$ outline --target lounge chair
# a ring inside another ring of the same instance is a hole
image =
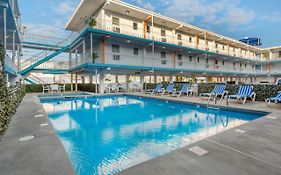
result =
[[[183,94],[187,94],[188,97],[189,93],[193,93],[192,92],[190,88],[190,86],[191,88],[190,83],[186,83],[184,84],[183,84],[180,90],[174,91],[173,96],[175,96],[179,97]]]
[[[198,95],[202,98],[200,99],[203,99],[203,97],[208,97],[208,102],[210,101],[212,97],[213,97],[215,101],[217,97],[220,96],[221,96],[220,101],[221,103],[221,100],[229,93],[224,89],[226,88],[226,84],[224,83],[217,83],[214,88],[212,92],[208,93],[202,93]]]
[[[255,101],[256,93],[255,95],[253,86],[249,85],[241,85],[239,89],[237,94],[235,95],[230,95],[229,94],[228,99],[234,99],[241,100],[244,105],[247,99],[248,98],[249,98],[253,101]]]
[[[271,102],[277,103],[281,103],[281,91],[279,91],[275,97],[272,97],[265,100],[268,106],[272,103]]]
[[[162,89],[163,85],[161,84],[157,84],[155,88],[153,90],[149,90],[145,92],[148,94],[151,94],[160,93],[164,90]]]
[[[167,89],[163,89],[162,92],[161,96],[162,95],[169,94],[173,94],[175,90],[174,88],[174,84],[173,83],[169,83],[166,88]]]

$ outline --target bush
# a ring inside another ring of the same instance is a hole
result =
[[[91,92],[95,93],[96,88],[96,84],[78,84],[78,90],[80,91]]]

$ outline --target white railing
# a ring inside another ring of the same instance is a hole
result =
[[[162,36],[161,33],[154,31],[150,31],[150,33],[146,33],[146,38],[161,42],[166,42],[171,44],[180,45],[196,49],[200,49],[200,50],[223,54],[231,56],[247,58],[248,59],[256,59],[254,55],[247,53],[240,52],[237,48],[234,53],[232,49],[231,48],[229,52],[227,49],[228,49],[226,45],[224,50],[219,47],[218,48],[211,44],[208,45],[204,43],[202,43],[202,39],[200,39],[200,41],[197,45],[195,39],[193,38],[191,43],[187,37],[182,37],[182,39],[178,40],[176,35],[171,35],[165,34],[165,36]],[[119,25],[113,25],[111,20],[105,20],[101,21],[99,20],[93,28],[123,34],[137,37],[142,38],[144,38],[144,29],[140,27],[133,29],[133,24],[131,25],[119,23]]]

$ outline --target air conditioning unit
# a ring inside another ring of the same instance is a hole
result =
[[[166,64],[167,62],[167,60],[163,60],[162,59],[161,64]]]
[[[178,41],[178,45],[182,46],[183,44],[183,42],[182,41]]]
[[[117,61],[120,60],[120,55],[113,55],[113,60]]]
[[[216,53],[219,53],[219,50],[216,50]]]
[[[113,26],[113,32],[120,33],[120,27]]]
[[[207,47],[204,49],[207,51],[209,51],[209,48]]]
[[[162,38],[161,41],[163,42],[167,42],[167,39],[166,38]]]
[[[178,66],[182,66],[183,64],[183,62],[178,62]]]

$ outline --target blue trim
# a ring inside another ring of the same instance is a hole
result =
[[[29,79],[30,78],[25,78],[24,80],[31,84],[36,84],[36,83]]]
[[[66,46],[55,52],[51,54],[40,60],[28,67],[18,72],[22,75],[26,74],[32,70],[36,67],[45,62],[58,55],[63,52],[69,48],[69,45]]]
[[[44,69],[38,68],[33,69],[35,70],[42,71],[43,74],[64,74],[69,73],[69,70],[67,69],[46,69],[42,68]]]
[[[231,75],[250,75],[254,76],[259,75],[261,74],[248,73],[232,72],[213,71],[204,70],[188,69],[170,68],[155,67],[147,66],[138,66],[124,65],[106,64],[100,64],[87,63],[80,65],[73,68],[69,69],[70,72],[73,71],[81,69],[97,69],[95,68],[102,69],[111,68],[130,69],[134,69],[145,70],[150,71],[148,70],[162,71],[166,71],[179,72],[184,71],[182,72],[200,73],[220,74]]]

